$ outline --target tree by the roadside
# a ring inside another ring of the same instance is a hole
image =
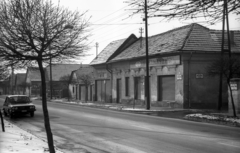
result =
[[[222,20],[223,8],[223,4],[224,0],[147,0],[148,17],[159,17],[164,19],[162,20],[180,19],[178,20],[199,19],[203,19],[205,23],[206,22],[213,24]],[[133,8],[133,14],[144,13],[144,4],[145,6],[144,0],[127,0],[128,5]],[[228,13],[239,15],[240,13],[240,1],[238,0],[229,0],[227,1],[228,7]]]
[[[47,106],[46,89],[46,82],[44,68],[44,64],[49,62],[50,58],[56,61],[61,61],[66,59],[79,57],[81,55],[86,51],[87,47],[86,43],[88,36],[87,30],[88,26],[88,21],[85,17],[85,13],[81,13],[77,11],[73,12],[60,6],[60,4],[54,5],[51,0],[1,0],[0,5],[0,57],[5,61],[4,66],[7,67],[12,65],[16,66],[25,67],[29,65],[38,65],[41,75],[42,97],[42,101],[44,120],[48,143],[50,153],[54,153],[55,152],[53,139],[50,126],[49,117]]]
[[[233,98],[231,86],[231,79],[234,78],[239,78],[240,76],[240,61],[239,57],[230,57],[232,58],[227,57],[223,57],[221,60],[221,58],[213,61],[213,62],[209,64],[209,65],[206,69],[208,74],[211,76],[221,75],[220,74],[221,72],[223,76],[224,76],[227,82],[230,93],[233,111],[233,116],[236,117],[236,112]]]

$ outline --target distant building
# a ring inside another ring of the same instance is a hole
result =
[[[72,99],[83,101],[92,101],[94,98],[94,82],[95,74],[94,69],[92,66],[86,65],[81,65],[81,67],[71,73],[69,89],[71,96]]]
[[[69,93],[68,90],[68,86],[67,82],[66,77],[70,78],[71,72],[80,68],[81,64],[52,64],[52,96],[56,98],[67,98]],[[47,85],[47,89],[48,97],[50,97],[50,79],[51,81],[50,74],[50,68],[48,65],[45,69],[46,81]],[[64,80],[63,78],[64,76]]]
[[[15,79],[15,94],[25,94],[26,84],[25,82],[26,78],[26,73],[17,73]]]
[[[41,96],[41,90],[42,92],[41,83],[41,77],[40,72],[38,67],[28,67],[27,69],[25,81],[25,92],[26,90],[25,94],[31,96],[37,96],[35,97]]]

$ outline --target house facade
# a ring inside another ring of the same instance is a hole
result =
[[[92,66],[83,64],[83,65],[80,66],[80,68],[74,71],[72,71],[70,79],[69,92],[70,90],[71,98],[73,99],[81,101],[93,101],[94,97],[95,97],[94,92],[94,80],[95,74],[94,69]]]
[[[25,81],[25,94],[30,96],[34,96],[38,97],[41,96],[41,77],[40,72],[38,67],[28,67],[27,69]]]
[[[111,68],[108,63],[109,59],[110,59],[115,56],[123,50],[125,49],[138,39],[137,38],[136,36],[132,34],[128,38],[114,41],[112,42],[104,48],[102,52],[94,59],[93,60],[90,64],[94,68],[96,72],[95,73],[94,90],[95,88],[94,93],[95,97],[94,98],[95,101],[106,102],[112,102],[113,99],[112,94],[114,93],[112,89],[113,89],[113,73]]]
[[[52,81],[52,97],[59,98],[67,98],[69,95],[68,86],[68,82],[70,78],[71,72],[78,69],[82,65],[80,64],[52,64],[52,72],[51,70],[52,75],[52,79],[50,77],[50,66],[47,66],[45,69],[46,80],[47,88],[47,93],[49,98],[51,94],[50,90],[51,85],[50,87],[51,79]]]
[[[149,72],[150,76],[149,80],[150,86],[150,93],[151,105],[162,106],[167,106],[181,108],[202,108],[213,109],[217,108],[219,90],[219,76],[214,77],[209,76],[206,69],[212,61],[220,58],[221,52],[221,31],[216,30],[212,30],[198,24],[193,24],[174,29],[158,35],[153,36],[148,38],[149,48]],[[145,87],[146,81],[145,42],[145,38],[140,38],[127,48],[122,50],[107,60],[106,64],[112,75],[111,76],[112,102],[121,103],[133,103],[133,102],[145,105]],[[239,57],[240,59],[240,32],[238,31],[231,32],[232,56]],[[227,84],[224,80],[222,93],[223,101],[223,106],[226,110],[228,106]]]
[[[15,94],[25,94],[26,84],[25,82],[26,78],[26,73],[17,73],[15,79]]]

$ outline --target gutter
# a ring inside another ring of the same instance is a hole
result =
[[[111,81],[110,79],[111,83],[111,89],[110,87],[111,91],[111,95],[109,96],[111,96],[110,101],[111,104],[113,101],[112,93],[113,81],[113,74],[111,69],[109,69],[109,65],[110,64],[106,63],[106,70],[110,73],[111,77]]]

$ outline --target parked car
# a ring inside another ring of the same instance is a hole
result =
[[[16,115],[25,114],[30,114],[31,118],[32,117],[34,116],[34,111],[36,111],[36,109],[35,105],[31,102],[29,97],[25,95],[11,95],[7,96],[3,105],[3,112],[5,116],[9,116],[11,118]]]

